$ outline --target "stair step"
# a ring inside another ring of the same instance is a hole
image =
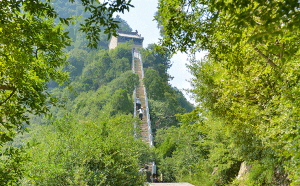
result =
[[[147,115],[145,102],[145,98],[143,84],[142,74],[140,60],[136,58],[134,59],[135,63],[135,73],[138,74],[139,78],[139,85],[137,88],[137,95],[139,96],[142,106],[145,111],[143,117],[142,121],[141,119],[142,124],[140,126],[140,131],[142,136],[142,140],[148,143],[149,145],[149,135],[147,119]],[[152,169],[152,164],[151,166],[151,171]],[[150,166],[149,167],[150,169]]]

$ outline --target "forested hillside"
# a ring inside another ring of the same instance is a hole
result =
[[[78,31],[80,25],[84,21],[74,19],[74,25],[71,24],[64,29],[72,41],[70,46],[66,46],[63,50],[68,63],[61,71],[69,77],[67,83],[59,82],[52,80],[45,85],[53,103],[46,104],[47,110],[43,113],[25,112],[26,117],[30,119],[21,125],[25,130],[16,134],[2,146],[6,148],[2,156],[2,161],[0,165],[0,182],[5,185],[143,185],[145,181],[145,175],[138,172],[142,164],[152,161],[159,161],[160,156],[158,156],[155,148],[151,149],[146,144],[139,136],[139,127],[134,128],[134,122],[140,125],[140,120],[133,117],[134,106],[133,95],[134,88],[138,85],[139,79],[138,75],[132,73],[132,52],[131,43],[125,43],[112,50],[108,50],[107,34],[100,33],[101,42],[97,44],[97,49],[88,47],[87,35]],[[170,56],[160,54],[154,51],[153,45],[149,45],[147,49],[140,49],[143,58],[145,74],[144,83],[147,88],[149,96],[150,111],[154,127],[153,132],[162,140],[161,131],[167,128],[178,128],[179,124],[175,114],[193,110],[193,106],[187,101],[181,92],[168,84],[169,76],[166,71],[171,67]],[[84,19],[92,14],[83,12],[84,7],[78,2],[70,3],[66,1],[57,1],[52,6],[62,18],[66,18],[69,14],[80,16]],[[119,17],[115,17],[121,31],[131,31],[130,26]],[[137,138],[133,135],[138,132]]]
[[[154,148],[150,147],[142,140],[139,127],[141,123],[140,119],[133,117],[134,107],[133,91],[140,81],[139,76],[131,72],[132,52],[131,43],[123,43],[113,50],[108,50],[108,38],[118,31],[132,31],[129,25],[119,17],[114,17],[113,13],[126,11],[133,7],[130,0],[108,0],[103,2],[84,0],[43,1],[21,0],[1,0],[0,5],[0,141],[1,148],[0,165],[0,184],[5,185],[144,185],[146,177],[144,173],[138,173],[144,163],[155,162],[157,166],[157,176],[162,177],[164,182],[187,182],[198,185],[300,185],[299,120],[299,79],[299,40],[300,2],[280,0],[272,1],[220,0],[216,1],[196,0],[159,0],[155,17],[161,32],[161,38],[158,44],[151,44],[145,48],[138,49],[142,56],[144,72],[143,84],[147,89],[154,141]],[[192,92],[198,104],[196,108],[188,102],[180,91],[168,83],[171,78],[167,72],[171,65],[171,56],[179,51],[191,54],[189,68],[193,76],[192,84],[193,88]],[[202,59],[195,59],[196,53],[204,51],[208,54]]]
[[[299,1],[232,1],[178,0],[170,1],[160,0],[157,13],[155,17],[161,29],[162,38],[156,48],[165,50],[172,55],[178,51],[191,52],[190,69],[194,77],[193,82],[193,93],[200,106],[191,113],[180,116],[182,127],[177,130],[167,129],[168,142],[164,141],[161,146],[175,149],[168,161],[175,166],[174,172],[170,172],[174,179],[184,178],[196,184],[207,185],[299,185],[300,178],[299,147],[299,33]],[[207,51],[206,57],[200,60],[193,57],[195,53]],[[182,155],[183,151],[187,154]]]
[[[25,151],[30,155],[31,161],[25,163],[24,168],[26,173],[35,177],[25,176],[21,182],[28,183],[36,183],[40,185],[62,184],[66,183],[78,185],[86,184],[93,185],[101,183],[105,185],[125,185],[130,182],[140,186],[145,180],[144,175],[138,174],[138,170],[142,164],[156,158],[155,153],[140,139],[134,139],[134,130],[133,125],[134,121],[139,122],[137,118],[133,118],[133,110],[134,106],[132,97],[134,88],[138,83],[138,76],[132,73],[131,67],[131,48],[130,43],[125,43],[110,51],[103,49],[88,52],[82,49],[72,49],[69,53],[69,65],[66,70],[70,72],[71,81],[70,86],[52,87],[51,93],[59,100],[63,107],[53,106],[50,110],[52,119],[36,117],[32,120],[29,145]],[[178,127],[178,122],[174,115],[179,113],[183,114],[186,110],[180,104],[179,99],[183,104],[188,105],[187,109],[193,108],[186,100],[179,91],[168,85],[166,72],[169,67],[169,60],[157,54],[150,54],[146,57],[146,50],[142,49],[145,55],[145,61],[147,68],[144,81],[149,93],[149,99],[152,118],[155,124],[154,131],[173,126]],[[164,70],[159,73],[155,68],[162,65]]]

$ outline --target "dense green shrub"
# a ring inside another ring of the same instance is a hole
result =
[[[62,119],[55,121],[53,125],[49,125],[32,139],[28,151],[32,160],[26,164],[28,176],[21,181],[25,185],[123,185],[142,185],[144,180],[143,175],[138,173],[139,167],[143,158],[147,157],[149,152],[147,145],[140,140],[135,140],[134,137],[133,119],[131,115],[120,115],[112,118],[103,117],[93,121],[85,121],[73,116],[66,116]]]

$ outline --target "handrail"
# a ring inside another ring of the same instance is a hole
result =
[[[135,73],[135,69],[134,56],[134,50],[132,50],[132,67],[133,73]]]
[[[139,51],[139,55],[138,55],[140,60],[141,66],[142,76],[142,80],[144,77],[144,73],[143,66],[142,57]]]
[[[143,84],[145,99],[146,109],[147,115],[148,133],[149,142],[149,146],[152,147],[154,146],[153,139],[152,131],[151,126],[150,114],[149,110],[148,99],[147,95],[146,86],[145,88]],[[138,58],[140,60],[141,66],[142,75],[142,79],[144,78],[144,74],[142,58],[141,53],[137,51],[133,51],[133,55],[132,53],[133,59],[132,63],[133,69],[133,73],[135,73],[135,64],[134,57]],[[134,117],[136,117],[136,88],[135,86],[134,95]],[[156,167],[155,162],[152,162],[152,174],[156,174]],[[134,128],[135,130],[134,133],[136,139],[136,122],[134,122]]]
[[[153,147],[154,146],[152,132],[151,126],[151,122],[149,110],[148,100],[146,88],[143,84],[145,99],[146,108],[147,116],[148,131],[149,145],[151,147]],[[143,66],[142,57],[140,52],[138,52],[138,57],[140,61],[141,64],[142,78],[144,78],[144,71]]]
[[[133,95],[134,99],[134,119],[136,116],[136,87],[135,87]],[[135,69],[134,56],[134,50],[132,50],[132,67],[133,73],[135,73]],[[134,136],[136,139],[136,121],[134,121]]]

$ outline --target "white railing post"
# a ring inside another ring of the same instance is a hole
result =
[[[152,164],[152,174],[156,174],[156,166],[154,161]]]
[[[132,52],[132,68],[134,74],[135,72],[134,59],[134,49]]]
[[[142,58],[140,52],[139,53],[139,59],[141,64],[142,78],[143,79],[144,78],[144,74],[143,65]]]
[[[145,99],[145,101],[147,116],[148,131],[149,145],[151,147],[155,146],[154,145],[152,132],[151,125],[150,113],[149,109],[147,93],[146,88],[143,84]],[[134,55],[140,60],[142,75],[142,80],[144,77],[144,73],[143,66],[142,57],[140,52],[135,52]],[[156,166],[154,162],[152,162],[152,175],[155,174],[156,174]],[[135,89],[134,95],[136,98],[136,91]],[[135,111],[136,112],[136,109],[135,107]],[[137,114],[135,113],[135,115]],[[133,63],[134,65],[134,62]]]
[[[148,100],[146,88],[143,84],[145,98],[145,102],[147,115],[148,133],[149,141],[150,148],[151,147],[155,144],[153,144],[153,139],[151,127],[151,122],[149,109]],[[143,66],[142,57],[140,52],[138,52],[138,55],[137,55],[139,59],[141,64],[142,78],[144,78],[144,73]]]
[[[133,94],[135,95],[133,95],[134,99],[134,119],[136,116],[136,86]],[[132,67],[133,73],[135,73],[135,69],[134,56],[135,51],[132,51]],[[136,121],[134,121],[134,136],[136,140]]]

